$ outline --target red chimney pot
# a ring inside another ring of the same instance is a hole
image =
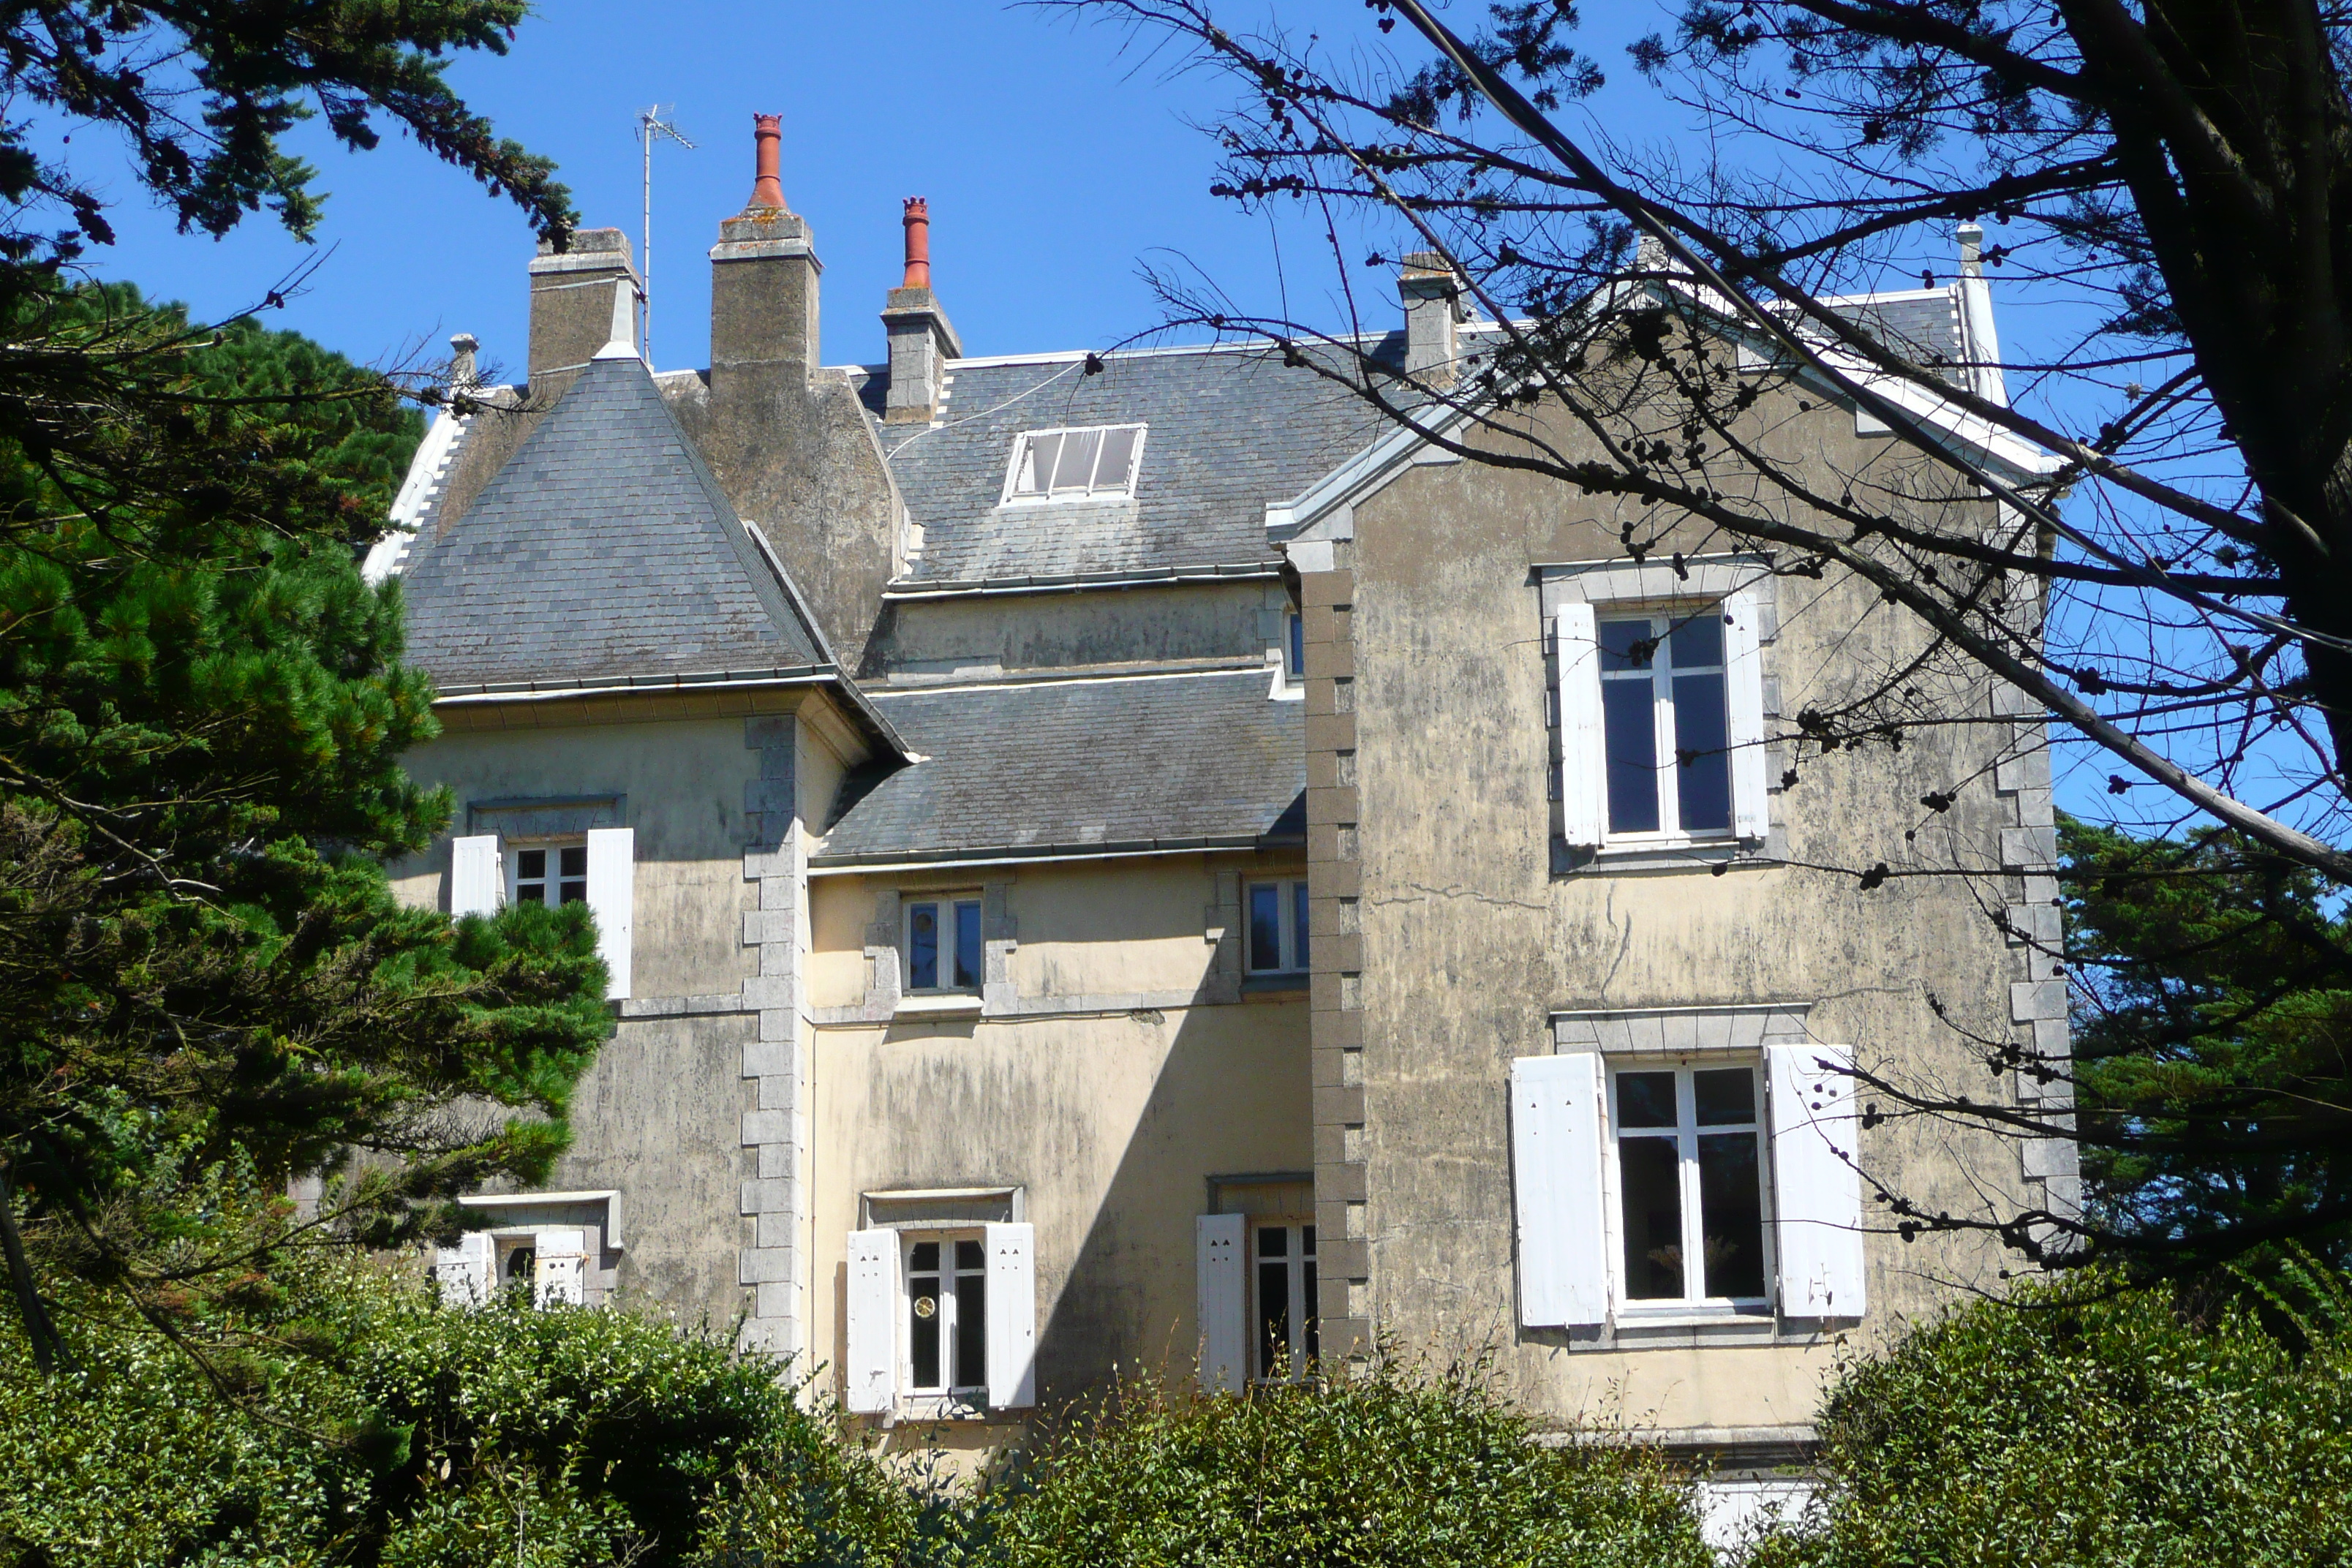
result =
[[[749,203],[750,207],[782,209],[786,205],[781,184],[780,171],[781,116],[776,114],[755,114],[755,141],[756,148],[755,185]]]
[[[929,289],[931,284],[929,250],[929,216],[927,197],[912,196],[904,200],[905,251],[905,274],[901,288]]]

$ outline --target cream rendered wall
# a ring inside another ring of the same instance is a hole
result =
[[[1150,1364],[1188,1373],[1195,1352],[1194,1219],[1206,1209],[1210,1176],[1306,1170],[1310,1164],[1306,992],[1296,987],[1199,1005],[1075,1011],[1081,998],[1118,994],[1219,993],[1206,918],[1218,897],[1219,871],[1298,875],[1297,863],[1181,858],[993,868],[959,882],[959,873],[812,879],[812,1000],[818,1008],[850,1006],[865,995],[864,934],[880,889],[928,891],[1005,879],[1019,943],[1013,968],[1022,1008],[1075,1010],[945,1021],[905,1013],[888,1022],[820,1025],[814,1048],[814,1352],[838,1373],[844,1356],[845,1236],[861,1223],[860,1195],[876,1191],[1003,1185],[1023,1187],[1026,1218],[1037,1226],[1040,1402],[1072,1396],[1122,1365]]]
[[[1309,613],[1309,730],[1341,703],[1329,674],[1344,672],[1355,755],[1352,837],[1309,816],[1318,860],[1357,857],[1360,932],[1352,985],[1318,973],[1318,1023],[1360,997],[1362,1203],[1346,1216],[1365,1240],[1370,1317],[1409,1346],[1451,1354],[1496,1348],[1520,1399],[1555,1421],[1597,1413],[1672,1427],[1782,1426],[1810,1419],[1832,1352],[1822,1343],[1596,1352],[1517,1324],[1506,1085],[1511,1058],[1549,1052],[1554,1011],[1809,1002],[1815,1038],[1854,1044],[1864,1064],[1995,1094],[1962,1031],[2001,1036],[2021,961],[1987,916],[2001,900],[1999,877],[1897,879],[1865,895],[1852,876],[1795,868],[1554,876],[1550,865],[1546,677],[1534,564],[1622,557],[1612,502],[1469,463],[1413,468],[1356,510],[1351,582],[1307,583]],[[1990,727],[1933,729],[1806,763],[1797,787],[1775,799],[1792,863],[1998,868]],[[1787,715],[1894,667],[1918,648],[1917,634],[1856,582],[1781,580],[1778,642],[1766,658]],[[2015,1145],[1914,1121],[1864,1131],[1864,1169],[1928,1206],[1969,1207],[2022,1187]],[[1991,1278],[2000,1260],[1987,1245],[1871,1236],[1867,1246],[1869,1342]],[[1781,426],[1801,460],[1853,470],[1887,462],[1886,445],[1856,438],[1850,412],[1831,408]],[[1931,667],[1917,682],[1963,711],[1986,712],[1982,693]],[[1921,794],[1960,785],[1960,804],[1941,817],[1921,809]],[[1659,550],[1727,548],[1694,527]]]

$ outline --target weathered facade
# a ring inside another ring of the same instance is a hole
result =
[[[1693,533],[1676,567],[1625,558],[1611,504],[1446,453],[1319,377],[1253,346],[971,358],[930,287],[926,210],[908,205],[909,276],[881,313],[887,365],[817,365],[818,263],[810,225],[784,205],[766,121],[754,201],[719,231],[710,371],[652,374],[634,349],[635,281],[625,240],[601,230],[533,263],[530,379],[435,426],[370,572],[404,580],[413,657],[439,677],[444,732],[411,765],[459,800],[451,839],[397,872],[405,897],[466,914],[523,897],[594,905],[614,971],[617,1033],[583,1085],[559,1190],[471,1199],[483,1228],[437,1261],[453,1292],[529,1277],[545,1295],[649,1299],[802,1360],[860,1416],[982,1446],[1123,1365],[1162,1365],[1221,1388],[1398,1348],[1496,1357],[1518,1398],[1557,1424],[1610,1412],[1685,1444],[1767,1462],[1798,1454],[1837,1338],[1882,1335],[1997,1266],[1964,1244],[1903,1241],[1868,1224],[1874,1184],[1945,1207],[2068,1184],[2062,1156],[1860,1119],[1843,1064],[1959,1077],[1973,1030],[2063,1049],[2063,993],[2030,935],[2054,936],[2048,782],[2037,730],[2000,714],[1788,778],[1784,715],[1904,658],[1916,636],[1853,581],[1792,578]],[[1910,462],[1927,505],[1986,506],[1831,400],[1765,399],[1759,437],[1842,473]],[[1898,879],[1864,899],[1840,866],[1916,828],[1920,795],[1969,780],[1933,830],[1982,879]],[[1408,322],[1379,352],[1425,374],[1475,346],[1442,271],[1401,279]],[[1869,302],[1969,362],[1980,280]]]

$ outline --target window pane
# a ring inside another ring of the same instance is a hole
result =
[[[1654,662],[1656,644],[1652,625],[1647,619],[1601,622],[1597,628],[1603,672],[1649,669]]]
[[[1698,1140],[1706,1294],[1713,1297],[1754,1298],[1765,1295],[1758,1136],[1755,1132],[1702,1135]]]
[[[584,879],[587,874],[587,852],[584,846],[563,847],[559,850],[560,870],[562,877],[568,879]]]
[[[520,880],[542,881],[546,879],[546,851],[542,849],[526,849],[518,851],[517,858],[518,877]]]
[[[1138,432],[1131,428],[1106,430],[1101,436],[1100,451],[1094,483],[1097,489],[1122,489],[1128,488]]]
[[[1722,831],[1731,826],[1730,779],[1724,676],[1718,673],[1675,678],[1674,682],[1675,743],[1678,765],[1675,772],[1681,825],[1686,832]]]
[[[986,1282],[983,1248],[978,1242],[959,1242],[959,1272],[956,1282],[955,1370],[953,1386],[980,1388],[987,1384],[986,1342]],[[965,1271],[963,1255],[968,1249],[984,1271]]]
[[[1656,731],[1653,686],[1649,680],[1604,680],[1602,684],[1610,831],[1621,833],[1657,831],[1660,824],[1655,752]]]
[[[1029,437],[1025,444],[1015,481],[1015,495],[1045,495],[1050,488],[1051,478],[1061,438],[1058,435]]]
[[[1283,1226],[1262,1226],[1256,1231],[1259,1256],[1263,1258],[1280,1258],[1287,1256],[1287,1228]]]
[[[1723,621],[1720,610],[1711,607],[1676,619],[1669,635],[1669,661],[1675,670],[1721,666],[1723,659]]]
[[[1293,884],[1295,948],[1294,967],[1302,971],[1310,967],[1308,924],[1308,884],[1301,883]]]
[[[1250,889],[1249,965],[1253,971],[1278,970],[1281,966],[1280,943],[1280,887],[1274,884],[1253,884]]]
[[[981,919],[981,904],[977,901],[961,901],[954,906],[956,925],[954,958],[954,986],[964,989],[979,989],[982,983],[983,961]]]
[[[586,883],[583,880],[567,880],[560,883],[560,902],[567,904],[586,901]]]
[[[1303,616],[1293,613],[1288,618],[1289,676],[1295,680],[1303,678]]]
[[[1100,438],[1099,431],[1068,432],[1062,437],[1060,453],[1055,469],[1053,488],[1055,492],[1087,489],[1090,483]]]
[[[1666,1137],[1622,1138],[1619,1147],[1622,1184],[1624,1258],[1629,1299],[1634,1300],[1678,1300],[1684,1297],[1679,1171],[1675,1141]]]
[[[1289,1268],[1286,1262],[1272,1259],[1258,1266],[1259,1376],[1269,1378],[1287,1378],[1290,1374],[1290,1330]]]
[[[938,989],[939,935],[937,905],[919,904],[910,906],[908,918],[908,982],[910,990]]]
[[[940,1245],[936,1242],[919,1242],[911,1247],[910,1272],[938,1273],[940,1263]]]
[[[1620,1073],[1617,1079],[1619,1127],[1623,1128],[1672,1128],[1677,1125],[1675,1074],[1671,1071]]]
[[[918,1242],[909,1250],[908,1288],[911,1384],[916,1387],[927,1389],[941,1387],[940,1344],[941,1296],[939,1271],[940,1248],[937,1242]]]
[[[1747,1123],[1756,1121],[1754,1071],[1746,1068],[1738,1068],[1704,1070],[1694,1073],[1696,1121],[1701,1127]]]

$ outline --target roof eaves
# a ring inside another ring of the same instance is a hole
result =
[[[1085,573],[965,579],[897,579],[881,595],[885,601],[907,601],[972,596],[1049,594],[1154,586],[1173,583],[1274,579],[1280,575],[1280,566],[1271,561],[1148,568],[1117,569]]]
[[[934,850],[882,850],[834,855],[816,850],[808,857],[813,875],[819,869],[845,872],[1042,860],[1089,860],[1209,852],[1244,852],[1293,847],[1305,841],[1302,835],[1236,834],[987,847],[962,847]]]

